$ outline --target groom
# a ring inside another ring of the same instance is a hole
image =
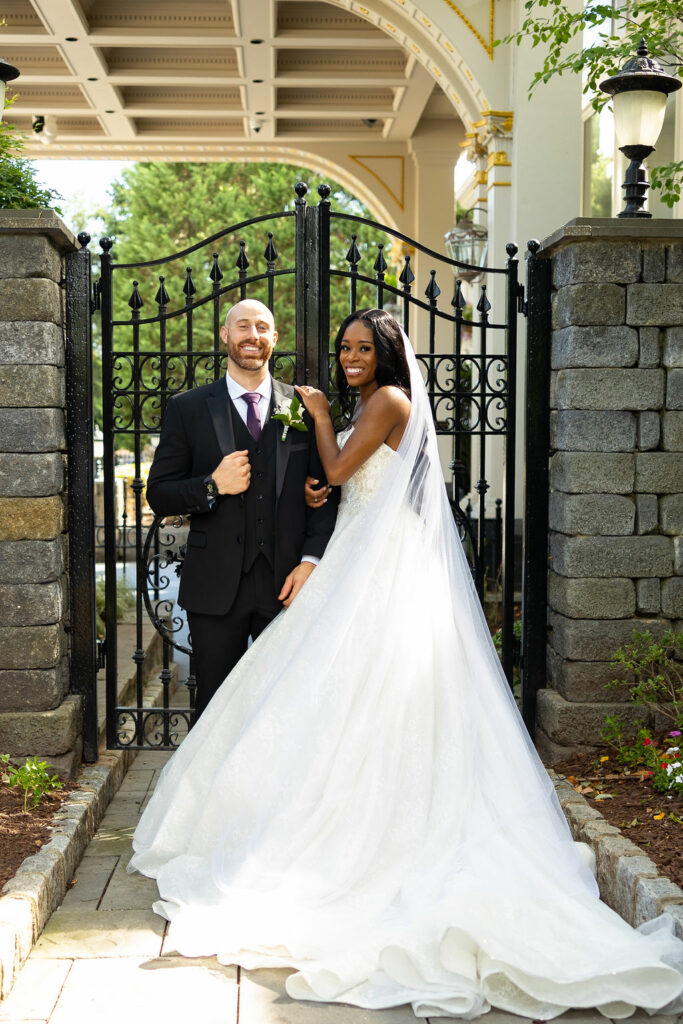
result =
[[[293,387],[274,380],[267,367],[277,339],[272,313],[263,303],[245,298],[230,309],[220,333],[228,354],[226,377],[176,396],[169,400],[147,486],[147,501],[157,515],[191,514],[191,521],[177,602],[187,611],[197,684],[196,711],[198,718],[227,675],[246,650],[250,636],[255,639],[273,618],[294,599],[322,555],[335,525],[338,496],[334,491],[325,501],[326,488],[311,492],[313,507],[308,507],[303,493],[308,475],[322,481],[324,476],[316,445],[314,425],[305,411],[306,432],[290,429],[283,441],[283,424],[271,417],[294,397]]]

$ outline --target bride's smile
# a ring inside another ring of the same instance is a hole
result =
[[[339,360],[350,386],[367,389],[368,384],[376,386],[375,376],[377,367],[377,359],[372,331],[363,321],[356,320],[348,326],[340,345]]]

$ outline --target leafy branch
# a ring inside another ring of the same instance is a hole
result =
[[[494,46],[531,40],[532,49],[542,44],[546,49],[541,68],[534,72],[528,91],[530,97],[539,86],[564,73],[584,74],[583,92],[589,95],[592,107],[598,113],[610,98],[599,91],[599,82],[611,75],[635,54],[641,38],[645,37],[650,53],[669,73],[683,77],[683,35],[681,31],[680,0],[638,0],[623,7],[615,7],[610,3],[589,1],[581,11],[570,10],[562,0],[527,0],[524,6],[527,15],[518,31],[494,42]],[[675,162],[665,166],[652,168],[652,188],[660,191],[662,201],[670,207],[679,200],[683,176],[683,163]],[[590,45],[584,45],[583,33],[590,29]]]

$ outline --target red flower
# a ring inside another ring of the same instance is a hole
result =
[[[653,771],[649,771],[646,773],[646,777],[649,777],[653,775]]]
[[[647,738],[642,741],[643,746],[644,745],[652,745],[652,743],[651,739]]]
[[[665,769],[667,766],[668,762],[661,762],[660,765],[660,769]]]

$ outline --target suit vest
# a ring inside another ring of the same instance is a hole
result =
[[[276,454],[277,432],[278,423],[269,417],[257,442],[253,438],[233,403],[230,399],[231,413],[237,450],[248,450],[251,469],[251,484],[244,494],[244,553],[242,571],[247,572],[261,552],[273,568],[275,559]]]

